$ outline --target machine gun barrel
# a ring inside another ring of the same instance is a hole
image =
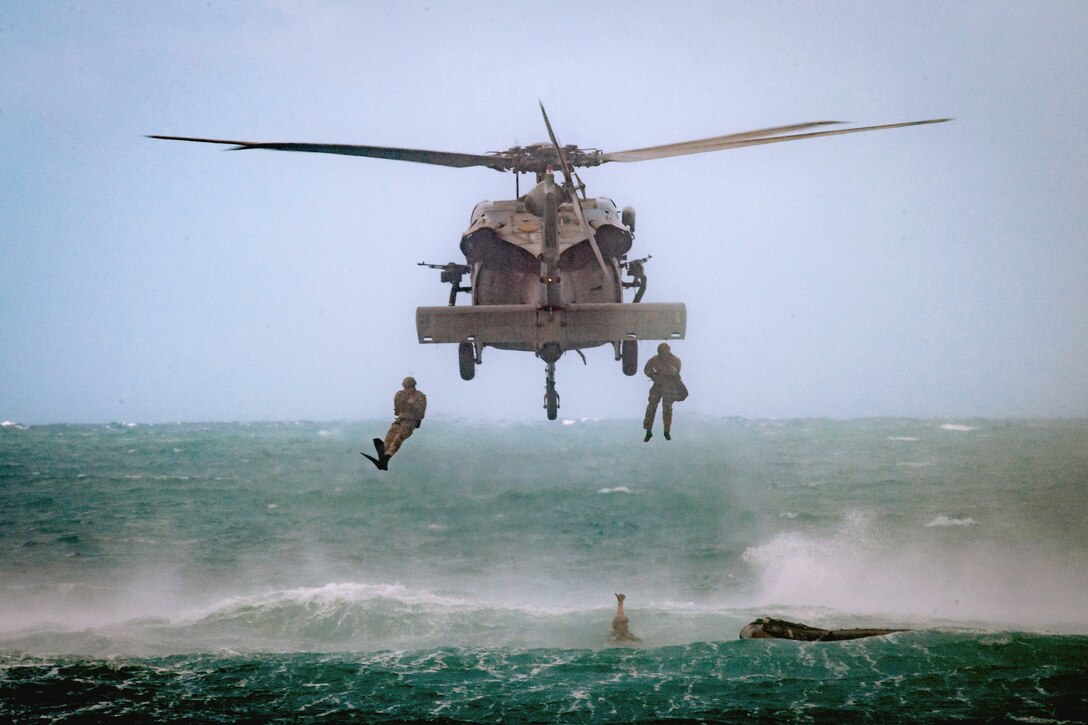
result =
[[[421,262],[416,266],[423,266],[441,271],[440,279],[442,283],[449,283],[451,287],[449,302],[449,306],[454,306],[456,303],[456,297],[459,292],[467,292],[471,291],[471,287],[462,287],[460,283],[463,276],[471,272],[471,268],[467,265],[452,262],[444,264],[437,264]]]
[[[637,291],[632,301],[636,304],[640,302],[646,290],[647,284],[647,279],[644,268],[644,264],[653,256],[648,254],[646,257],[630,260],[626,260],[620,263],[620,268],[625,269],[632,279],[632,282],[622,282],[621,286],[626,289],[631,288],[637,288]]]
[[[433,263],[419,262],[416,266],[423,266],[432,269],[461,273],[462,275],[470,272],[469,266],[452,262],[444,264],[437,264]]]

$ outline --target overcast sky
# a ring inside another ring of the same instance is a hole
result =
[[[373,159],[260,151],[236,153],[209,146],[146,139],[145,134],[386,145],[481,153],[546,139],[536,100],[543,100],[561,142],[614,151],[827,118],[865,125],[952,116],[950,123],[586,169],[587,190],[638,210],[634,256],[652,254],[646,302],[685,302],[688,338],[675,344],[691,394],[676,414],[757,417],[929,417],[1088,416],[1088,4],[1081,2],[420,3],[56,2],[7,0],[0,13],[0,419],[27,423],[121,421],[145,422],[388,418],[402,376],[417,376],[434,416],[543,421],[544,364],[527,353],[487,350],[473,382],[459,380],[456,347],[416,343],[415,307],[445,304],[449,289],[415,262],[463,261],[457,246],[476,201],[514,197],[514,177],[485,169],[454,169]],[[642,375],[627,379],[607,347],[564,356],[556,366],[562,418],[641,418],[648,384]]]

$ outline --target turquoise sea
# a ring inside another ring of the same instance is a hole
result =
[[[1088,421],[867,419],[858,421],[701,419],[678,413],[672,441],[642,442],[638,421],[562,421],[512,425],[429,419],[382,474],[358,454],[388,421],[222,424],[25,426],[7,421],[0,430],[0,722],[384,722],[628,722],[632,721],[945,722],[950,720],[1040,723],[1088,722]],[[823,627],[904,627],[912,630],[877,638],[828,643],[737,639],[742,626],[764,614]],[[615,647],[608,639],[616,592],[623,592],[636,644]]]

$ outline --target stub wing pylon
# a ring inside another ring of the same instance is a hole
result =
[[[686,306],[682,303],[588,303],[567,305],[556,309],[540,308],[530,305],[480,305],[461,307],[419,307],[416,316],[419,343],[459,343],[470,341],[479,344],[538,351],[551,342],[566,350],[628,340],[668,340],[683,339],[686,332]]]

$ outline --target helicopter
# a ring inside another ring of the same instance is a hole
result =
[[[561,402],[555,383],[555,364],[565,352],[574,351],[586,361],[581,350],[610,344],[625,376],[637,374],[639,340],[682,340],[686,333],[686,309],[683,303],[642,303],[647,281],[643,265],[651,258],[627,259],[634,241],[636,216],[633,207],[620,208],[608,197],[588,197],[576,170],[614,162],[625,163],[812,138],[945,122],[946,118],[857,127],[812,130],[845,122],[821,121],[793,124],[702,139],[616,152],[560,144],[541,101],[540,108],[550,141],[480,154],[376,146],[282,142],[259,142],[157,135],[148,138],[228,145],[234,150],[260,149],[360,156],[461,168],[482,167],[515,174],[515,199],[478,202],[459,244],[466,263],[430,264],[422,261],[418,265],[441,270],[441,282],[452,286],[446,307],[417,307],[416,316],[417,339],[422,344],[457,343],[459,370],[462,380],[473,380],[485,347],[532,352],[546,364],[544,406],[548,420],[555,420]],[[533,174],[536,182],[526,194],[520,194],[520,175]],[[461,292],[470,293],[471,305],[456,305]],[[637,289],[632,302],[623,302],[624,289]],[[460,286],[465,274],[470,276],[469,287]]]

